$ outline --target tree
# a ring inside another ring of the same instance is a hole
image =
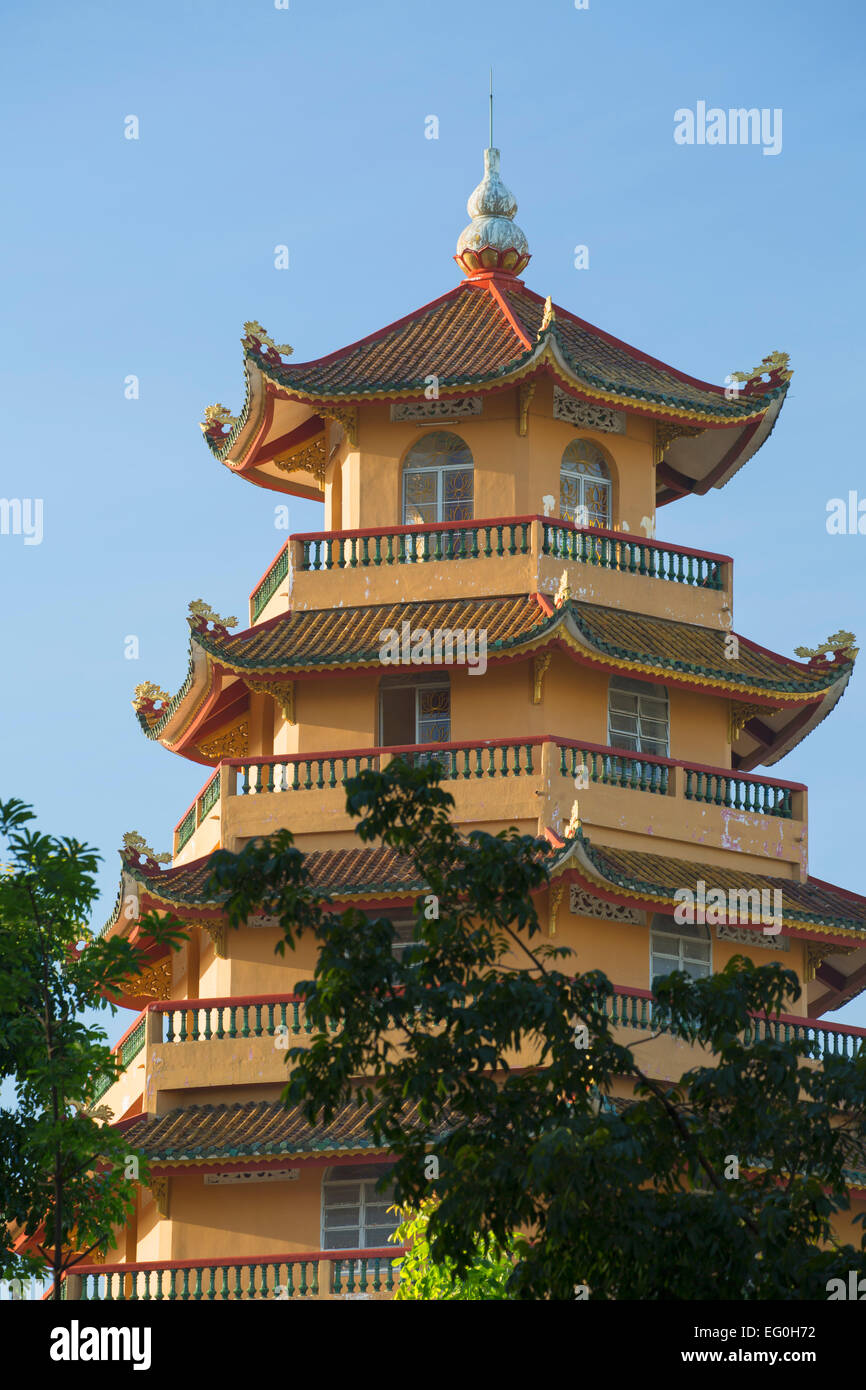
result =
[[[436,1206],[435,1198],[424,1198],[417,1213],[406,1209],[399,1210],[400,1222],[393,1236],[394,1242],[407,1247],[406,1254],[395,1262],[401,1274],[395,1295],[395,1300],[443,1300],[480,1301],[503,1300],[509,1298],[508,1283],[516,1261],[527,1247],[526,1236],[516,1232],[504,1250],[492,1236],[478,1238],[472,1262],[460,1276],[452,1262],[437,1263],[431,1253],[428,1232],[429,1223]]]
[[[177,949],[184,932],[175,918],[142,917],[137,945],[117,936],[105,941],[84,924],[98,896],[94,877],[100,856],[76,839],[38,834],[27,828],[34,812],[19,800],[0,801],[0,836],[5,846],[0,884],[0,1076],[14,1080],[16,1107],[0,1109],[0,1230],[3,1239],[0,1278],[24,1278],[50,1267],[58,1299],[64,1272],[106,1242],[130,1213],[138,1179],[147,1177],[145,1160],[106,1120],[106,1107],[93,1108],[88,1102],[99,1079],[112,1080],[121,1070],[101,1028],[84,1024],[81,1015],[87,1007],[111,1008],[104,995],[117,993],[140,969],[146,944],[157,940]],[[12,1248],[16,1234],[27,1236],[37,1252],[19,1256]]]
[[[652,1026],[715,1053],[713,1064],[694,1066],[673,1086],[644,1074],[636,1052],[616,1041],[608,1016],[613,987],[603,974],[564,971],[570,951],[532,941],[540,933],[531,895],[547,882],[549,846],[515,831],[462,835],[450,821],[453,800],[440,785],[437,763],[415,769],[395,759],[383,772],[365,771],[347,784],[347,804],[362,842],[390,847],[409,859],[426,891],[416,902],[415,944],[395,959],[391,924],[353,909],[340,913],[312,890],[303,857],[286,831],[216,856],[213,886],[224,893],[231,923],[262,910],[280,919],[283,951],[307,931],[315,931],[319,949],[314,979],[300,986],[315,1033],[308,1048],[292,1048],[285,1102],[302,1106],[310,1121],[328,1120],[349,1098],[372,1107],[368,1124],[375,1145],[397,1156],[392,1175],[397,1205],[423,1215],[431,1259],[457,1281],[468,1278],[481,1248],[508,1251],[518,1229],[529,1234],[508,1277],[508,1295],[527,1299],[619,1298],[654,1299],[826,1298],[827,1280],[866,1270],[866,1250],[836,1241],[830,1218],[850,1205],[844,1167],[853,1146],[862,1142],[866,1112],[866,1055],[811,1063],[808,1043],[744,1039],[753,1014],[776,1016],[801,993],[793,971],[736,957],[720,975],[695,981],[678,972],[657,983]],[[437,1158],[436,1204],[429,1207],[428,1159]],[[515,1068],[515,1053],[532,1046],[532,1068]]]

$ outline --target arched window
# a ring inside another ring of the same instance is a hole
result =
[[[448,431],[435,431],[424,436],[412,446],[405,460],[403,474],[403,525],[414,525],[467,520],[473,520],[474,490],[474,471],[471,451],[460,437]]]
[[[387,1210],[395,1204],[391,1186],[383,1191],[376,1191],[377,1180],[391,1170],[390,1164],[352,1164],[326,1169],[322,1185],[322,1249],[337,1251],[386,1247],[398,1223],[394,1213]]]
[[[560,513],[563,518],[580,525],[609,528],[611,521],[611,482],[609,469],[601,450],[592,441],[576,438],[567,447],[562,456],[560,474]]]
[[[669,705],[666,687],[622,677],[612,677],[609,686],[608,719],[608,741],[610,745],[631,751],[652,754],[665,757],[669,756]]]
[[[651,989],[655,979],[678,970],[683,971],[694,979],[705,977],[711,973],[711,940],[708,928],[704,925],[677,924],[671,915],[655,914],[652,920],[650,939],[651,945],[650,982]]]

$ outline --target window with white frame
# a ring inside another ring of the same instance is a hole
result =
[[[471,451],[460,437],[448,431],[434,431],[421,438],[409,451],[404,462],[403,477],[403,524],[408,525],[473,519],[474,485],[474,466]]]
[[[376,1189],[377,1180],[391,1170],[390,1164],[351,1164],[333,1167],[325,1171],[322,1187],[322,1250],[337,1250],[372,1249],[386,1247],[398,1223],[395,1212],[387,1210],[395,1205],[391,1186],[382,1191]]]
[[[562,517],[579,525],[607,528],[611,526],[611,486],[610,471],[601,449],[591,441],[584,439],[575,439],[567,447],[562,456],[560,474],[560,513]]]
[[[379,690],[380,746],[389,747],[417,744],[448,743],[451,735],[450,710],[450,682],[447,674],[413,675],[402,673],[382,677]],[[416,765],[427,762],[435,757],[447,767],[451,766],[451,754],[426,752],[411,755]]]
[[[622,677],[612,677],[609,686],[608,717],[608,741],[610,745],[630,751],[646,753],[665,757],[669,756],[669,702],[666,687]]]
[[[650,985],[652,989],[655,978],[677,971],[683,971],[694,979],[706,977],[711,973],[711,940],[708,927],[698,924],[677,924],[672,916],[657,913],[652,920],[650,939],[651,954],[650,971]]]

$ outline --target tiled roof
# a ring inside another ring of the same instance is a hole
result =
[[[315,362],[290,364],[268,372],[274,379],[317,395],[362,393],[394,385],[413,385],[423,391],[426,377],[435,372],[440,380],[488,377],[526,354],[526,346],[501,310],[495,298],[477,286],[459,285],[446,295],[385,329]]]
[[[420,883],[411,861],[388,847],[373,847],[310,851],[305,857],[310,883],[324,893],[347,894],[368,891],[419,891],[424,885]],[[162,869],[126,860],[124,865],[153,901],[168,904],[218,904],[224,895],[208,895],[207,886],[211,873],[211,855],[172,868]]]
[[[713,677],[730,686],[742,685],[770,691],[819,695],[831,686],[843,669],[843,662],[829,670],[810,668],[807,664],[753,646],[741,637],[736,659],[726,658],[726,631],[611,608],[572,601],[571,610],[578,627],[598,651],[660,669]]]
[[[508,597],[455,599],[292,612],[275,621],[217,641],[202,640],[203,645],[226,664],[239,669],[277,669],[338,664],[348,659],[379,664],[380,633],[388,628],[401,632],[401,622],[408,621],[413,629],[487,630],[488,651],[496,644],[523,636],[544,621],[544,614],[530,594]]]
[[[160,740],[171,725],[172,748],[189,725],[190,714],[182,715],[179,728],[173,723],[183,709],[198,710],[204,694],[195,681],[196,655],[207,654],[212,691],[219,689],[219,669],[243,675],[291,678],[297,674],[356,668],[389,669],[380,663],[381,634],[386,628],[401,633],[404,621],[412,629],[486,632],[488,665],[557,643],[566,647],[578,660],[647,679],[681,683],[742,698],[799,709],[818,703],[832,692],[833,702],[844,689],[853,669],[853,659],[818,667],[758,648],[741,637],[737,659],[728,658],[725,631],[572,600],[548,614],[536,596],[525,594],[296,611],[236,634],[215,629],[193,628],[189,672],[181,689],[155,716],[142,707],[138,712],[139,724],[150,739]]]
[[[712,864],[595,844],[580,833],[574,843],[600,881],[646,901],[673,905],[675,890],[695,887],[700,880],[710,889],[781,892],[783,922],[794,927],[826,927],[848,933],[866,934],[866,899],[829,884],[812,881],[800,882],[789,878],[757,873],[740,867],[733,856],[730,865]]]
[[[345,348],[310,362],[282,362],[250,345],[246,360],[280,388],[310,400],[403,394],[424,391],[426,377],[435,372],[441,390],[490,384],[532,368],[532,360],[546,340],[555,342],[578,387],[643,404],[726,423],[759,417],[770,402],[784,393],[785,386],[768,387],[764,393],[728,400],[723,388],[691,379],[557,306],[546,333],[541,329],[545,301],[516,281],[496,293],[488,282],[466,282],[398,321]],[[208,439],[217,454],[225,454],[225,440]]]
[[[575,373],[591,385],[622,395],[633,395],[637,398],[675,404],[684,409],[696,409],[718,413],[721,417],[736,418],[744,413],[744,404],[754,411],[754,402],[742,402],[735,413],[726,408],[729,404],[719,389],[684,377],[670,368],[620,342],[559,306],[555,306],[555,330],[564,354]],[[541,330],[545,304],[539,296],[518,285],[503,296],[526,335],[535,340]]]
[[[225,1160],[287,1156],[295,1157],[382,1151],[375,1147],[367,1129],[370,1107],[365,1103],[359,1107],[353,1101],[341,1107],[329,1123],[310,1124],[299,1107],[287,1109],[278,1102],[261,1101],[236,1104],[198,1105],[172,1110],[161,1116],[146,1119],[127,1130],[131,1141],[146,1153],[151,1162],[179,1162]],[[406,1108],[403,1124],[406,1129],[419,1128],[418,1107],[414,1105]],[[444,1132],[445,1124],[431,1130],[431,1139]]]
[[[636,669],[646,673],[723,687],[726,691],[776,694],[796,699],[817,699],[852,669],[850,662],[819,668],[755,647],[741,638],[737,660],[726,657],[725,631],[572,600],[548,617],[532,595],[521,595],[402,603],[293,612],[235,635],[195,632],[194,639],[226,669],[289,676],[296,672],[343,666],[380,665],[381,631],[391,628],[400,633],[403,621],[412,628],[486,631],[488,660],[520,652],[521,648],[562,638],[565,619],[570,618],[587,644],[570,645],[588,660],[596,654],[608,668]],[[150,737],[160,737],[165,719],[150,724],[140,719]]]

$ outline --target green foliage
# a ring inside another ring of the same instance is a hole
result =
[[[33,812],[19,800],[0,801],[0,836],[3,846],[0,880],[0,1077],[14,1081],[16,1107],[0,1109],[0,1237],[0,1278],[22,1278],[50,1266],[59,1297],[61,1272],[107,1242],[131,1212],[136,1187],[126,1174],[129,1158],[138,1158],[140,1177],[146,1177],[146,1163],[121,1134],[103,1122],[105,1106],[94,1110],[88,1102],[99,1079],[113,1079],[121,1070],[101,1028],[85,1025],[80,1018],[86,1008],[113,1008],[104,996],[118,993],[139,971],[145,947],[156,940],[177,949],[184,933],[181,924],[170,918],[142,917],[136,946],[122,937],[100,938],[85,923],[97,897],[95,878],[99,857],[91,848],[71,838],[57,838],[30,831]],[[12,1249],[13,1237],[21,1232],[35,1238],[36,1255],[18,1256]]]
[[[394,1191],[398,1206],[426,1214],[423,1236],[428,1259],[452,1283],[468,1280],[481,1252],[510,1251],[515,1230],[532,1232],[507,1278],[509,1297],[566,1300],[583,1284],[594,1299],[825,1299],[827,1279],[866,1270],[866,1250],[834,1239],[830,1218],[850,1206],[844,1168],[852,1142],[862,1143],[866,1113],[866,1054],[813,1065],[806,1042],[743,1041],[750,1013],[775,1015],[800,998],[796,975],[777,964],[758,967],[739,956],[718,976],[696,981],[677,973],[658,985],[653,1026],[716,1054],[711,1065],[699,1061],[675,1084],[658,1081],[641,1068],[639,1044],[629,1049],[615,1039],[605,1008],[614,988],[601,972],[574,973],[570,951],[534,941],[540,931],[531,896],[547,882],[548,845],[516,832],[461,834],[450,821],[453,800],[440,785],[437,764],[413,768],[396,759],[383,772],[367,771],[348,783],[347,799],[361,842],[390,847],[410,859],[427,891],[416,903],[415,945],[395,959],[392,925],[353,909],[339,913],[311,886],[305,862],[287,831],[219,857],[213,887],[227,892],[232,923],[260,910],[279,917],[288,947],[312,930],[319,946],[314,979],[299,986],[316,1032],[309,1046],[290,1049],[286,1103],[300,1104],[311,1121],[328,1120],[349,1098],[373,1106],[367,1124],[377,1148],[395,1154]],[[435,1207],[425,1175],[428,1152],[439,1161]],[[587,1026],[590,1046],[575,1047],[577,1023]],[[726,1177],[732,1155],[739,1163],[739,1178]],[[534,1065],[516,1066],[521,1049]]]
[[[407,1247],[407,1253],[395,1262],[400,1272],[400,1281],[395,1294],[395,1300],[444,1300],[481,1301],[509,1299],[508,1282],[517,1260],[527,1247],[527,1238],[519,1233],[513,1234],[504,1250],[491,1235],[477,1240],[473,1261],[460,1276],[452,1261],[437,1263],[432,1256],[428,1233],[430,1218],[436,1207],[435,1198],[425,1198],[416,1212],[405,1209],[397,1212],[401,1219],[392,1239],[396,1243]]]

